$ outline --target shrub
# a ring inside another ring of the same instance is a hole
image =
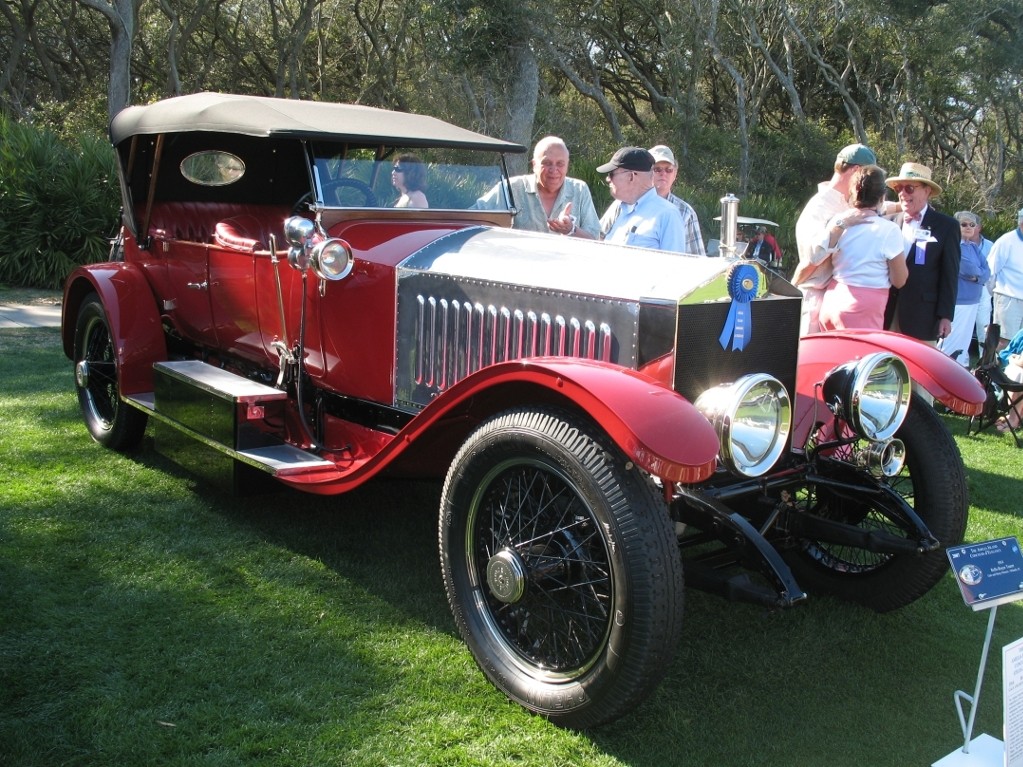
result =
[[[119,195],[113,151],[105,140],[87,136],[80,136],[76,146],[61,142],[53,132],[17,122],[0,115],[0,240],[5,244],[0,256],[0,282],[18,286],[42,288],[59,288],[71,270],[80,264],[107,260],[110,241],[118,226]]]

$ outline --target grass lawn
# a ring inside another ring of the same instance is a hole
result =
[[[966,609],[950,574],[924,600],[887,616],[823,598],[780,614],[690,591],[683,640],[661,686],[646,703],[617,723],[586,733],[563,731],[515,706],[486,682],[457,636],[444,598],[436,552],[439,484],[380,481],[344,497],[322,498],[285,492],[246,499],[217,494],[146,446],[136,455],[124,456],[102,449],[89,438],[79,416],[70,363],[61,354],[57,330],[0,330],[0,765],[520,765],[881,766],[928,765],[963,744],[952,692],[973,692],[988,613]],[[965,421],[948,418],[967,463],[973,504],[968,541],[1020,534],[1023,452],[997,433],[965,438]],[[1023,636],[1023,602],[1000,607],[974,733],[1002,738],[1001,647]]]

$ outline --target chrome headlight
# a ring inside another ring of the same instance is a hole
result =
[[[296,246],[304,246],[315,232],[315,225],[313,221],[299,216],[292,216],[285,221],[284,228],[286,238],[291,245]]]
[[[757,477],[767,472],[777,461],[785,449],[791,426],[791,403],[788,393],[778,380],[767,374],[755,374],[746,376],[731,384],[726,384],[707,390],[696,399],[695,406],[714,425],[721,447],[720,459],[729,470],[748,477]]]
[[[847,421],[852,429],[863,438],[878,441],[889,440],[901,425],[907,414],[911,395],[911,382],[908,368],[901,358],[885,352],[878,352],[837,367],[827,374],[823,386],[824,401],[835,414]]]
[[[313,270],[320,279],[325,280],[336,281],[344,278],[351,272],[354,265],[353,253],[348,243],[341,239],[331,238],[316,245],[311,253],[310,264]]]
[[[302,271],[309,266],[308,249],[315,234],[316,228],[314,222],[299,216],[293,216],[286,220],[284,226],[285,236],[290,245],[288,256],[288,261],[291,267],[297,270]]]

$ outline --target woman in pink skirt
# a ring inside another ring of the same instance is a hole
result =
[[[903,287],[908,275],[904,239],[898,226],[881,215],[886,191],[884,170],[874,164],[857,168],[850,182],[849,201],[852,207],[829,222],[825,239],[812,260],[816,265],[830,259],[833,267],[833,276],[823,296],[820,309],[820,323],[823,330],[858,328],[882,329],[890,287]]]

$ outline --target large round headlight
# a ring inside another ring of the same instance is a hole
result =
[[[351,271],[354,265],[353,253],[348,243],[343,240],[331,238],[316,245],[311,254],[311,265],[317,276],[321,279],[333,281],[339,280],[347,276]]]
[[[847,421],[854,432],[867,439],[881,441],[890,439],[901,425],[908,411],[911,393],[911,383],[908,368],[901,358],[885,352],[877,352],[838,367],[828,373],[823,385],[823,400],[835,414]]]
[[[757,477],[767,472],[777,461],[785,449],[791,426],[791,403],[788,393],[778,380],[767,374],[746,375],[737,381],[707,390],[697,398],[695,405],[713,425],[720,441],[721,449],[720,459],[729,470],[748,477]]]

